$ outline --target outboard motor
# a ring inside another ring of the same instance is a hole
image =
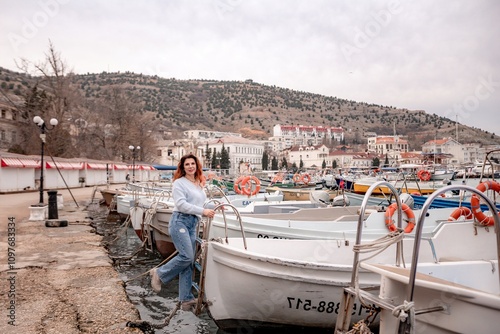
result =
[[[316,204],[320,207],[326,207],[330,204],[330,200],[329,193],[323,190],[314,190],[316,191],[311,191],[309,194],[309,198],[311,202]]]
[[[337,195],[333,200],[331,205],[334,206],[350,206],[350,200],[347,196],[341,195]]]

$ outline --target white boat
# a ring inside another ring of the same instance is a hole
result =
[[[476,161],[475,160],[474,167],[472,167],[471,172],[475,173],[477,175],[485,177],[493,177],[499,170],[500,172],[500,165],[489,161],[484,162]]]
[[[487,203],[494,216],[495,226],[491,228],[466,227],[470,230],[476,230],[479,234],[461,238],[462,234],[457,234],[457,238],[453,237],[437,240],[435,245],[449,250],[450,254],[430,262],[422,253],[424,246],[419,243],[427,238],[421,233],[428,222],[421,218],[418,223],[411,264],[408,269],[388,263],[384,264],[367,263],[355,260],[353,265],[360,268],[360,278],[366,270],[381,277],[379,294],[375,294],[355,288],[356,272],[351,279],[352,286],[345,290],[341,308],[353,301],[355,296],[362,299],[367,303],[380,308],[380,333],[494,333],[500,326],[500,274],[498,266],[498,258],[500,254],[499,217],[492,201],[480,191],[470,187],[459,187],[482,197]],[[351,320],[350,312],[343,312],[339,317],[335,333],[347,333]],[[421,211],[424,216],[433,201],[444,189],[429,197]],[[487,241],[480,236],[485,233],[491,234]]]
[[[271,210],[265,213],[259,209],[257,214],[247,214],[243,213],[239,215],[227,214],[218,214],[212,219],[209,232],[210,238],[227,237],[241,237],[241,225],[243,225],[245,236],[249,238],[294,239],[320,239],[355,240],[360,210],[360,206],[315,208],[308,207],[275,205],[266,207]],[[372,240],[387,234],[389,230],[385,223],[386,219],[386,208],[377,206],[366,208],[364,224],[367,231],[365,238]],[[447,221],[453,209],[446,208],[433,210],[429,214],[429,218],[437,224]],[[436,225],[428,224],[425,229],[429,232],[436,228]],[[419,210],[413,212],[418,218]]]
[[[455,179],[456,171],[450,170],[446,168],[440,168],[436,167],[431,170],[431,180],[434,181],[438,181],[453,180]]]
[[[321,328],[333,328],[340,310],[340,303],[344,288],[350,284],[354,256],[353,249],[356,239],[347,233],[343,235],[344,226],[339,223],[338,238],[324,240],[299,240],[256,238],[220,238],[206,242],[207,250],[203,268],[204,272],[204,298],[210,315],[221,329],[236,329],[243,323],[247,326],[280,326],[284,325]],[[473,259],[480,255],[485,259],[497,258],[495,251],[483,252],[483,248],[495,243],[495,233],[491,229],[474,227],[473,220],[450,223],[432,220],[428,218],[426,225],[435,227],[426,229],[426,242],[422,247],[421,260],[431,262],[458,256],[463,259]],[[360,287],[378,289],[380,282],[379,274],[362,270],[359,274],[358,280]],[[415,239],[398,232],[388,239],[403,238],[403,257],[409,261]],[[369,312],[357,300],[349,314],[353,314],[353,320],[357,321],[365,318]],[[395,263],[395,258],[392,252],[385,252],[367,261],[374,264]],[[470,245],[472,249],[466,248],[452,249],[448,247],[450,240]],[[383,234],[370,233],[370,242],[374,242],[376,236],[387,235],[383,222]],[[357,223],[369,228],[362,212]],[[394,252],[397,245],[393,244],[387,247]]]
[[[170,192],[158,191],[153,195],[148,197],[145,192],[117,196],[117,212],[124,218],[129,216],[133,229],[137,235],[145,244],[151,250],[156,249],[162,257],[167,258],[175,251],[175,247],[171,239],[168,229],[170,218],[172,214],[174,206],[173,198],[170,196]],[[273,203],[270,201],[283,201],[283,196],[279,193],[259,193],[251,197],[243,195],[224,196],[213,200],[212,206],[216,203],[229,203],[235,207],[243,210],[257,200],[266,203]],[[205,190],[210,194],[215,190],[219,193],[220,188],[210,185]]]

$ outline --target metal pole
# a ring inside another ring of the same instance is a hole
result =
[[[135,150],[135,149],[134,147],[132,154],[133,152],[133,172],[132,170],[133,174],[132,181],[134,184],[135,180],[135,153],[136,155]]]
[[[40,136],[41,140],[41,172],[40,177],[39,198],[39,203],[42,204],[44,203],[44,195],[43,197],[44,189],[44,153],[45,133],[45,124],[42,124],[41,128],[41,132]]]

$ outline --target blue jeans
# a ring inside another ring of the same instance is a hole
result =
[[[157,272],[160,279],[164,285],[179,275],[179,300],[182,302],[192,300],[194,297],[191,291],[195,252],[196,232],[199,218],[197,216],[178,212],[173,212],[169,224],[169,233],[178,252],[178,254],[168,262],[162,266],[158,268]]]

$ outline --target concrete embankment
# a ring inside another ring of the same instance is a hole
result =
[[[139,321],[139,313],[128,299],[122,283],[109,258],[105,248],[101,245],[102,237],[96,234],[88,214],[87,206],[94,192],[94,188],[80,188],[70,190],[60,190],[64,200],[64,206],[58,210],[59,219],[68,221],[68,227],[45,227],[45,221],[29,221],[30,213],[29,206],[38,203],[39,193],[27,193],[0,195],[0,277],[1,314],[0,333],[142,333],[137,329],[126,327],[126,321]]]

